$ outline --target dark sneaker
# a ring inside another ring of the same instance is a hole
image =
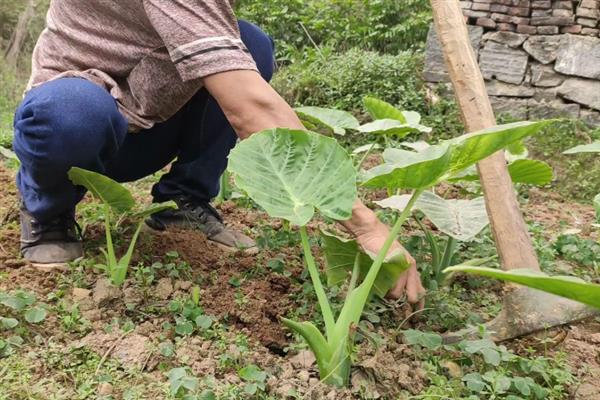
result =
[[[22,206],[20,211],[21,231],[21,252],[24,258],[34,264],[51,266],[65,264],[83,257],[83,248],[80,237],[79,230],[75,221],[74,212],[66,213],[46,223],[42,223],[38,221]]]
[[[222,218],[216,209],[206,202],[198,202],[186,196],[173,199],[179,208],[176,210],[167,210],[155,214],[146,220],[146,224],[153,229],[162,231],[170,227],[178,227],[184,229],[189,229],[198,230],[206,234],[208,239],[220,245],[228,250],[243,250],[246,252],[251,253],[256,251],[256,243],[249,237],[225,225]]]

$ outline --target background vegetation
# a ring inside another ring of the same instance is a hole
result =
[[[279,71],[272,84],[293,106],[314,105],[352,110],[360,115],[362,97],[366,95],[377,97],[404,108],[418,111],[423,115],[425,124],[434,128],[428,140],[451,137],[462,133],[462,127],[456,107],[451,98],[442,96],[438,88],[427,88],[421,77],[425,41],[431,18],[428,0],[272,0],[268,2],[257,0],[238,0],[237,11],[239,17],[257,23],[276,40]],[[532,149],[536,155],[548,160],[561,173],[555,187],[562,195],[578,199],[588,199],[600,190],[600,182],[597,178],[600,168],[600,160],[561,157],[561,152],[575,144],[600,136],[598,132],[576,123],[568,123],[532,141]],[[8,67],[0,56],[0,145],[10,146],[12,138],[12,117],[27,81],[30,67],[30,55],[36,40],[44,25],[45,13],[50,0],[34,0],[35,12],[27,27],[27,36],[16,68]],[[24,11],[27,1],[0,0],[0,54],[4,54],[9,44],[19,17]]]

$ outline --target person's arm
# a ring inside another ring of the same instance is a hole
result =
[[[204,86],[216,100],[239,137],[244,140],[254,133],[268,129],[278,128],[305,129],[295,112],[279,95],[256,71],[232,71],[213,75],[204,78]],[[388,227],[379,220],[373,211],[357,200],[353,208],[352,217],[347,221],[340,222],[358,241],[365,250],[375,253],[382,247],[389,233]],[[403,274],[396,286],[390,293],[390,297],[399,298],[406,294],[410,303],[422,303],[424,292],[416,266],[415,260],[404,250],[411,267],[407,272]],[[403,249],[401,245],[396,242],[393,248]]]
[[[275,90],[255,71],[242,70],[217,74],[204,78],[204,84],[209,93],[216,99],[228,120],[240,138],[244,139],[257,132],[268,129],[276,128],[305,129],[295,112]]]

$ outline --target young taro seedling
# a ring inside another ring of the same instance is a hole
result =
[[[460,242],[468,242],[473,240],[489,223],[485,202],[483,197],[467,200],[444,199],[432,192],[427,191],[423,193],[414,205],[413,209],[421,211],[429,220],[446,238],[443,248],[438,240],[419,218],[415,216],[415,219],[423,231],[431,253],[431,265],[422,276],[425,285],[431,290],[437,289],[442,282],[445,276],[443,272],[451,263]],[[410,199],[411,195],[396,195],[375,203],[381,207],[402,211]],[[477,264],[488,260],[473,260]]]
[[[357,196],[355,169],[349,155],[335,140],[312,132],[283,129],[263,131],[238,144],[230,156],[230,169],[235,177],[236,184],[273,217],[283,218],[299,228],[306,263],[316,294],[325,325],[325,335],[311,322],[299,322],[283,319],[283,323],[305,339],[316,357],[322,381],[338,386],[346,386],[349,380],[355,328],[359,322],[364,308],[385,263],[395,265],[398,274],[408,267],[401,255],[386,256],[418,199],[423,192],[454,176],[483,159],[513,143],[542,129],[549,122],[522,122],[492,128],[443,142],[419,152],[394,150],[393,157],[386,157],[386,163],[367,172],[363,178],[363,185],[372,188],[386,188],[390,190],[413,189],[413,194],[398,218],[382,248],[361,278],[361,255],[357,252],[354,256],[351,280],[344,304],[336,320],[326,294],[312,253],[306,224],[313,218],[316,209],[325,216],[335,220],[348,219]],[[380,283],[390,285],[389,281]]]
[[[140,232],[144,222],[145,217],[164,210],[177,207],[173,202],[153,204],[141,210],[135,210],[135,201],[127,188],[115,181],[101,174],[75,167],[68,172],[69,179],[75,184],[86,188],[98,200],[102,203],[102,214],[104,219],[106,239],[106,250],[102,249],[106,264],[100,266],[107,274],[113,284],[118,286],[122,285],[125,280],[133,252]],[[116,215],[117,224],[124,216],[135,221],[139,221],[127,251],[121,258],[117,259],[113,243],[112,232],[113,226],[111,222],[112,214]]]

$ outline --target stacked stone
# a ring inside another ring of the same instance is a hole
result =
[[[499,114],[508,113],[519,119],[538,119],[554,117],[580,118],[600,127],[600,41],[599,37],[600,0],[461,0],[464,14],[469,26],[470,37],[495,110]],[[442,53],[433,28],[428,39],[424,76],[427,81],[435,84],[449,82]]]
[[[598,28],[600,15],[600,0],[460,0],[464,15],[470,25],[480,26],[488,30],[508,31],[526,34],[537,34],[550,35],[563,33],[580,34],[598,36],[600,32]]]
[[[598,36],[600,31],[598,28],[599,27],[600,11],[600,0],[581,0],[576,11],[576,20],[577,26],[581,27],[580,33],[584,35],[594,36]],[[568,32],[572,34],[576,32]]]

